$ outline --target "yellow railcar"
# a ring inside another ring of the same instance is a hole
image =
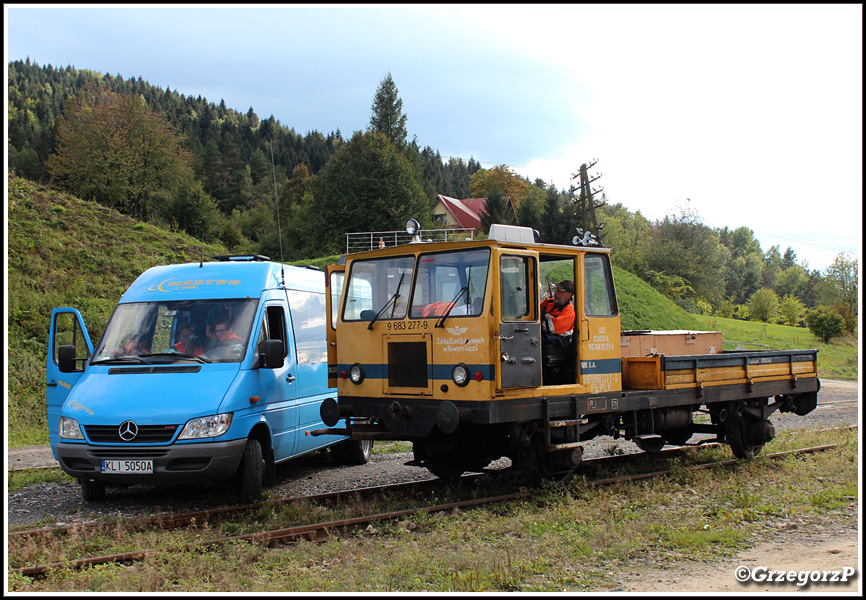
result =
[[[360,439],[400,439],[414,442],[415,464],[446,478],[482,468],[504,455],[538,482],[566,480],[582,460],[582,442],[600,435],[625,436],[649,451],[657,451],[665,443],[685,443],[695,431],[713,431],[743,456],[752,456],[774,434],[767,416],[776,409],[806,414],[817,402],[816,350],[776,353],[722,353],[687,363],[666,357],[622,357],[620,320],[608,248],[597,245],[569,246],[537,243],[531,229],[494,225],[489,240],[409,244],[346,256],[344,264],[329,266],[329,377],[340,395],[322,404],[322,420],[331,428],[345,418],[345,427],[314,431],[314,435],[339,432]],[[574,281],[575,326],[569,344],[544,332],[540,304],[551,286],[562,279]],[[691,416],[705,405],[713,425],[697,425]],[[772,367],[751,368],[773,376],[747,377],[755,357]]]

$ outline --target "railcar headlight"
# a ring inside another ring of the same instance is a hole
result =
[[[360,364],[356,363],[350,367],[349,372],[349,379],[355,384],[360,384],[364,379],[364,369]]]
[[[406,221],[406,232],[410,235],[414,236],[420,229],[420,225],[418,221],[413,218]]]
[[[197,439],[215,437],[222,435],[228,430],[232,421],[232,413],[225,413],[221,414],[192,419],[186,423],[178,439]]]
[[[464,387],[468,384],[470,377],[470,371],[466,364],[460,363],[453,368],[452,373],[452,379],[455,384],[460,387]]]
[[[59,425],[59,437],[66,439],[76,439],[83,440],[84,436],[79,425],[76,420],[65,417],[61,417]]]

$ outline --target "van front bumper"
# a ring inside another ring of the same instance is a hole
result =
[[[109,483],[155,485],[179,483],[194,483],[218,480],[232,476],[237,472],[245,449],[247,438],[221,442],[207,442],[145,447],[139,446],[100,446],[72,443],[57,443],[56,452],[59,464],[63,471],[76,479],[93,479]],[[102,473],[102,460],[153,460],[153,474],[117,473]]]

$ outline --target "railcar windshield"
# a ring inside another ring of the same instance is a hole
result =
[[[449,317],[470,316],[477,316],[482,313],[490,258],[490,249],[480,249],[420,255],[410,311],[410,318],[419,318],[441,316],[447,313]]]
[[[408,295],[411,285],[415,261],[415,256],[398,257],[356,261],[351,265],[342,317],[344,321],[363,321],[401,319],[406,316],[408,304]]]
[[[91,364],[155,364],[175,362],[240,362],[245,355],[258,303],[257,299],[173,301],[120,304],[115,310],[95,351]]]

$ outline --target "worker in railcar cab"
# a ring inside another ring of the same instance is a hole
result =
[[[555,340],[558,336],[558,341],[563,347],[568,345],[574,332],[575,322],[575,311],[571,302],[574,296],[575,288],[572,280],[563,280],[556,284],[553,293],[553,297],[544,299],[541,304],[542,329],[545,334],[544,338],[548,340]]]
[[[552,297],[542,301],[541,306],[542,350],[542,371],[543,385],[574,383],[575,348],[572,342],[575,326],[576,313],[572,303],[575,289],[572,281],[565,280],[556,284]]]

